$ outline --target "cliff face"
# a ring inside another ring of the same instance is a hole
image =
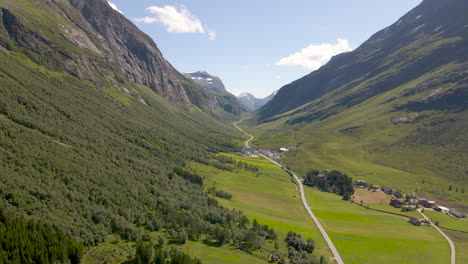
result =
[[[156,92],[171,101],[187,105],[190,101],[184,87],[180,80],[184,78],[165,60],[153,40],[139,30],[134,24],[129,21],[122,15],[112,9],[105,0],[96,0],[92,1],[78,0],[69,0],[70,4],[79,11],[94,32],[95,37],[100,40],[100,44],[106,51],[109,56],[108,60],[118,65],[127,77],[134,82],[142,84],[149,87]]]
[[[28,1],[0,0],[1,11],[0,28],[0,45],[7,50],[15,50],[20,51],[35,62],[56,71],[64,71],[83,80],[87,80],[100,87],[117,87],[124,93],[138,96],[138,92],[129,88],[125,83],[129,81],[146,86],[173,103],[187,107],[195,105],[203,109],[209,109],[208,103],[213,100],[212,96],[181,74],[167,62],[152,39],[141,31],[121,14],[111,8],[105,0],[50,0]]]

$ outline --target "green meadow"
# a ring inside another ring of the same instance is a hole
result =
[[[457,263],[468,263],[468,218],[456,218],[443,213],[429,210],[425,210],[425,215],[431,219],[434,223],[437,222],[444,232],[452,239],[455,244],[456,250]],[[445,229],[444,228],[452,229],[457,231],[453,231]]]
[[[195,162],[190,164],[191,169],[205,177],[204,181],[207,188],[215,186],[217,190],[224,190],[233,196],[231,200],[216,198],[222,205],[228,208],[235,208],[243,211],[250,220],[256,219],[260,224],[266,224],[275,229],[278,235],[279,252],[286,254],[287,250],[284,240],[288,231],[294,231],[302,235],[305,239],[312,238],[315,242],[316,247],[314,251],[315,255],[323,255],[327,258],[329,263],[333,263],[331,253],[321,235],[303,207],[296,186],[291,180],[290,176],[281,169],[264,159],[247,158],[225,153],[220,153],[236,160],[260,166],[260,174],[244,169],[239,169],[232,171],[223,170]],[[174,245],[184,250],[192,256],[201,259],[204,264],[216,264],[221,263],[244,264],[268,263],[267,258],[270,252],[274,250],[274,242],[267,240],[261,249],[250,254],[228,245],[220,246],[210,246],[201,242],[188,241],[185,245]],[[112,235],[108,241],[90,249],[86,253],[83,260],[83,264],[114,263],[123,263],[132,258],[135,251],[135,243],[117,239]],[[152,236],[156,241],[159,236],[165,236],[163,232],[152,232]]]
[[[256,219],[262,224],[266,224],[275,229],[278,233],[278,243],[281,245],[280,252],[286,253],[287,249],[283,241],[288,231],[294,231],[302,235],[305,239],[312,238],[316,244],[316,253],[331,258],[331,253],[317,228],[306,212],[302,205],[299,193],[296,188],[289,175],[281,169],[265,160],[259,159],[241,157],[230,154],[221,154],[229,156],[239,161],[252,163],[260,167],[260,173],[258,176],[250,171],[241,169],[234,171],[230,171],[220,170],[213,167],[197,163],[192,163],[191,167],[200,175],[206,176],[205,182],[208,187],[215,186],[217,190],[222,190],[228,192],[233,196],[231,200],[217,199],[222,205],[228,208],[234,208],[242,210],[251,220]],[[273,245],[266,245],[265,248],[273,249]]]
[[[345,263],[450,263],[450,249],[447,242],[434,228],[427,226],[416,227],[407,222],[407,218],[366,209],[357,205],[341,200],[339,196],[329,193],[319,191],[314,188],[306,187],[306,193],[309,204],[318,218],[337,247]],[[371,205],[371,207],[385,210],[384,205],[379,206]]]

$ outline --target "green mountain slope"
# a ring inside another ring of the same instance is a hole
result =
[[[195,105],[216,116],[219,111],[224,111],[222,102],[217,104],[217,108],[213,110],[212,103],[216,99],[193,82],[185,77],[171,66],[164,58],[154,42],[150,37],[143,33],[131,22],[110,7],[105,0],[89,1],[80,0],[60,1],[23,1],[1,0],[0,5],[2,9],[1,45],[7,49],[19,49],[33,61],[56,71],[63,71],[102,88],[114,87],[137,98],[141,97],[139,92],[129,86],[127,82],[137,83],[148,87],[165,99],[188,108]],[[227,114],[239,115],[239,112],[233,111]]]
[[[67,263],[67,255],[74,264],[80,262],[72,259],[81,254],[81,244],[92,246],[106,240],[111,233],[132,241],[145,239],[146,232],[161,229],[177,231],[177,236],[193,237],[214,232],[226,232],[235,226],[240,233],[247,232],[247,220],[239,211],[225,209],[204,192],[201,177],[181,169],[192,160],[203,161],[213,152],[233,150],[239,135],[231,125],[218,120],[219,116],[236,117],[233,113],[221,109],[209,108],[206,103],[212,96],[173,69],[158,52],[154,43],[127,20],[111,9],[105,1],[18,1],[0,0],[0,137],[0,207],[12,212],[0,215],[0,263],[34,263],[36,258],[43,259],[42,263]],[[20,230],[25,238],[11,245],[7,237],[15,230]],[[40,229],[44,222],[54,233],[48,238],[42,239],[43,232],[32,230],[35,225]],[[66,243],[56,249],[42,246],[50,239],[55,243]],[[36,256],[20,257],[32,248]],[[50,254],[46,261],[41,254]],[[8,224],[16,221],[20,226]]]
[[[289,145],[301,144],[297,151],[286,154],[286,161],[304,171],[310,168],[338,168],[352,173],[354,178],[362,178],[376,183],[389,185],[409,192],[417,189],[421,195],[444,200],[447,204],[456,203],[466,205],[467,197],[461,190],[467,189],[468,157],[467,111],[468,103],[468,28],[466,18],[468,2],[459,0],[442,1],[426,0],[392,25],[378,32],[354,51],[336,56],[327,64],[318,70],[282,88],[274,99],[260,110],[256,118],[258,133],[262,135],[257,144],[273,148]],[[457,191],[448,191],[449,185],[457,186]]]

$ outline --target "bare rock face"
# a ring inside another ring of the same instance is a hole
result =
[[[115,11],[103,0],[86,1],[82,0],[68,0],[82,15],[98,35],[102,46],[110,57],[108,59],[118,64],[124,72],[127,77],[134,82],[142,84],[149,87],[156,92],[171,101],[182,104],[189,104],[190,102],[184,87],[180,81],[183,77],[166,61],[152,39],[143,33],[132,23],[123,16]]]
[[[161,53],[152,39],[143,33],[132,23],[123,16],[114,11],[104,0],[84,1],[86,0],[69,0],[70,4],[78,10],[95,32],[102,46],[107,52],[108,60],[117,64],[124,72],[127,78],[135,82],[149,87],[156,92],[171,101],[182,104],[189,104],[190,100],[187,95],[185,89],[180,80],[184,78],[164,59]]]
[[[395,118],[391,120],[392,123],[396,125],[397,124],[401,124],[414,123],[418,116],[418,113],[411,113],[406,116],[405,116],[399,118]]]
[[[122,15],[111,8],[106,0],[48,0],[26,1],[31,5],[48,15],[60,18],[52,23],[32,13],[18,2],[11,0],[1,0],[0,5],[0,47],[9,50],[15,47],[28,51],[27,56],[37,63],[45,65],[57,71],[64,71],[80,79],[89,81],[100,87],[105,87],[110,85],[118,87],[123,83],[122,76],[128,80],[148,87],[163,97],[174,103],[185,106],[195,104],[200,107],[204,107],[203,95],[196,91],[199,87],[193,85],[168,62],[164,58],[152,39],[141,31],[131,22]]]

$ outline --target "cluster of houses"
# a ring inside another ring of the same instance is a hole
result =
[[[428,209],[432,209],[436,211],[445,213],[458,218],[464,218],[465,214],[455,209],[454,208],[450,209],[446,207],[437,205],[435,201],[431,201],[423,198],[419,199],[408,195],[404,195],[401,191],[394,191],[390,188],[385,186],[381,187],[377,185],[370,185],[363,180],[357,180],[354,184],[356,187],[365,188],[369,187],[369,189],[377,190],[379,189],[388,195],[393,195],[392,199],[391,199],[389,204],[397,208],[401,208],[405,211],[413,211],[420,207],[420,206]],[[417,225],[421,225],[421,221],[414,219],[410,219],[410,223]]]
[[[292,145],[294,146],[286,147],[281,147],[279,150],[279,152],[287,152],[291,150],[296,149],[298,145]]]

